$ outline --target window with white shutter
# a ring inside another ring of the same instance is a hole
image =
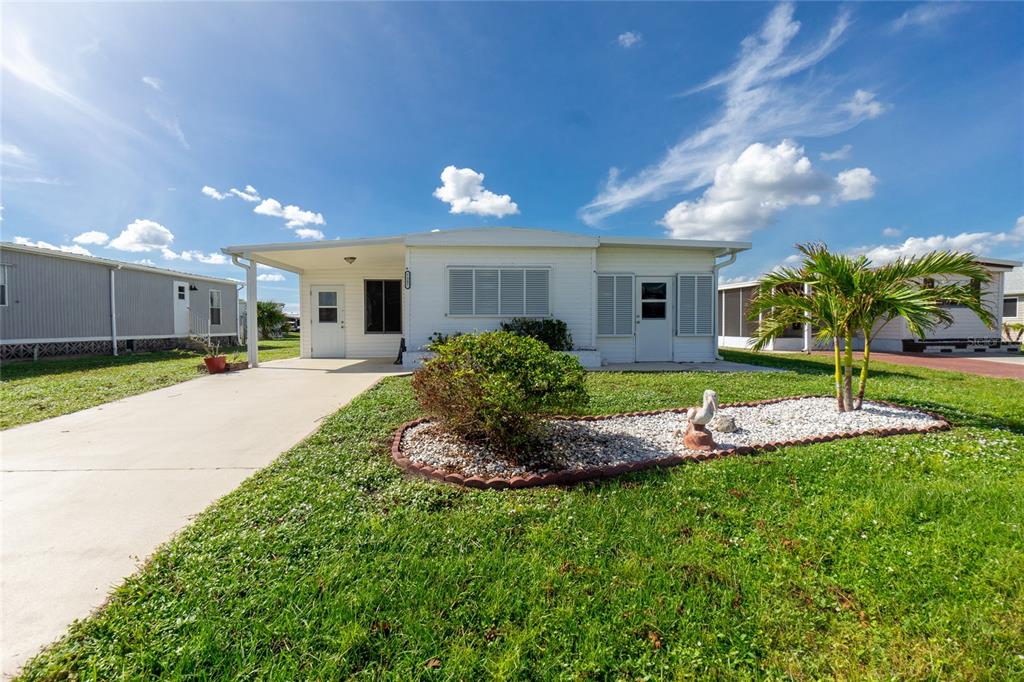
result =
[[[550,297],[550,268],[471,268],[453,267],[448,269],[449,315],[481,316],[486,317],[513,317],[524,316],[543,317],[551,314]]]
[[[713,307],[715,302],[713,274],[708,273],[698,273],[694,274],[677,274],[677,334],[681,336],[709,336],[713,334],[714,328],[713,318],[714,314]]]
[[[633,275],[598,274],[597,279],[597,316],[598,336],[632,336],[634,332],[634,314]]]

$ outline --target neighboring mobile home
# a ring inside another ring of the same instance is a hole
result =
[[[1024,267],[1016,267],[1011,271],[1004,274],[1004,290],[1002,312],[1002,323],[1024,323]]]
[[[895,352],[974,350],[1001,349],[1000,315],[1005,308],[1003,276],[1020,262],[986,257],[978,259],[990,272],[991,278],[988,283],[977,282],[979,292],[988,309],[995,315],[998,324],[990,329],[968,308],[950,306],[949,311],[954,319],[952,325],[935,327],[925,339],[915,338],[908,330],[905,320],[898,318],[891,321],[878,330],[872,341],[872,350]],[[721,285],[718,289],[719,344],[724,347],[744,348],[751,344],[757,321],[747,319],[747,307],[758,286],[758,282],[754,280]],[[795,325],[781,337],[773,340],[766,350],[787,351],[806,351],[819,347],[809,325]],[[862,338],[854,341],[855,348],[861,348]]]
[[[209,334],[222,343],[234,343],[238,336],[238,284],[233,281],[30,246],[4,243],[0,245],[0,355],[3,359],[90,353],[115,353],[136,350],[169,348],[184,345],[190,334]]]
[[[717,359],[714,297],[719,269],[735,260],[736,254],[751,247],[741,242],[659,239],[583,235],[534,229],[478,228],[415,233],[390,237],[227,247],[222,250],[247,270],[247,289],[255,291],[257,262],[300,274],[301,357],[396,357],[404,346],[403,362],[414,367],[433,333],[447,334],[497,329],[501,320],[519,317],[557,318],[566,321],[582,361],[590,365],[635,361],[706,362]]]

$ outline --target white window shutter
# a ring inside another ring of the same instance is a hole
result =
[[[597,275],[597,327],[599,335],[615,335],[615,275]]]
[[[500,315],[505,316],[515,316],[524,314],[524,273],[522,269],[503,269],[500,273]]]
[[[499,311],[499,273],[497,269],[475,269],[475,306],[474,315],[497,315]]]
[[[545,316],[549,314],[549,269],[526,269],[525,274],[525,315]]]
[[[634,331],[634,308],[633,275],[618,275],[615,277],[616,283],[615,290],[615,335],[632,335]]]
[[[695,276],[695,325],[694,334],[704,336],[713,335],[713,307],[714,303],[713,278],[712,274],[700,274]]]
[[[696,276],[681,274],[677,276],[677,311],[678,315],[677,324],[677,334],[682,335],[693,335],[695,331]]]
[[[472,315],[474,311],[474,274],[472,269],[449,269],[449,315]]]

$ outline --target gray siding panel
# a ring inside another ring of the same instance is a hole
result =
[[[0,262],[7,270],[8,306],[0,306],[0,340],[7,342],[30,339],[58,339],[109,338],[111,332],[110,309],[110,266],[0,248]],[[174,281],[183,281],[198,289],[189,293],[191,310],[205,319],[209,318],[209,290],[216,287],[222,291],[222,324],[211,328],[212,333],[237,334],[237,287],[233,284],[190,279],[187,275],[164,274],[124,269],[116,271],[117,337],[169,337],[174,335],[173,291]]]
[[[59,338],[110,337],[109,267],[101,265],[0,249],[0,262],[7,267],[8,305],[0,308],[0,337],[4,340]]]

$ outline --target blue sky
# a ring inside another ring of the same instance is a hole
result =
[[[1007,259],[1024,255],[1024,4],[998,4],[312,4],[235,3],[3,5],[2,175],[3,237],[209,274],[241,276],[217,254],[227,244],[353,237],[450,227],[511,225],[603,234],[744,239],[755,246],[725,273],[731,278],[756,275],[786,258],[797,241],[820,240],[881,259],[931,248],[974,249]],[[297,302],[295,277],[266,270],[260,297]]]

